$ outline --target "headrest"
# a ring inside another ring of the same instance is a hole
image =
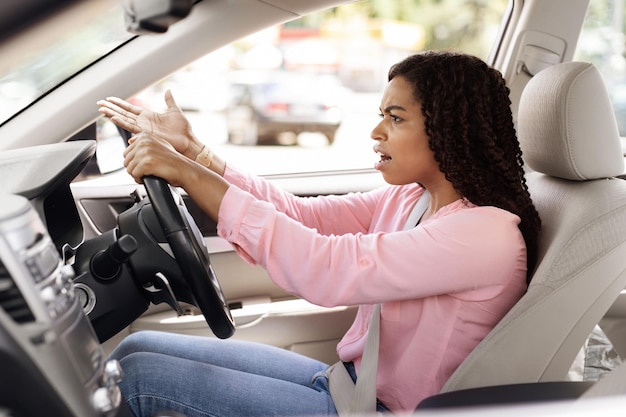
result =
[[[600,73],[591,63],[569,62],[551,66],[539,72],[527,84],[521,95],[517,123],[518,136],[525,161],[533,170],[552,176],[579,181],[617,176],[624,172],[624,160],[620,138],[613,108]]]

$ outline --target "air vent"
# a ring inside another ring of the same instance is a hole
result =
[[[23,323],[35,321],[33,314],[13,280],[3,263],[0,260],[0,306],[16,323]]]

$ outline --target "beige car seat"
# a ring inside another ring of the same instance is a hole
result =
[[[486,386],[564,380],[572,363],[587,337],[626,285],[626,181],[619,178],[624,172],[624,157],[613,109],[601,76],[595,67],[589,63],[571,62],[552,66],[542,71],[530,80],[521,96],[518,117],[518,135],[527,165],[534,171],[526,175],[530,191],[543,223],[540,239],[538,264],[526,294],[457,369],[445,385],[442,392]]]

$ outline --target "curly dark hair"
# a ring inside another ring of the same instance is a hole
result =
[[[527,249],[528,283],[534,268],[537,257],[538,234],[541,227],[539,215],[531,199],[524,174],[522,154],[516,134],[510,106],[509,90],[500,72],[492,68],[478,58],[467,54],[431,51],[410,56],[390,68],[388,78],[401,77],[413,86],[413,97],[420,103],[425,122],[425,129],[429,139],[429,145],[440,168],[459,194],[478,206],[495,206],[516,214],[522,219],[519,228],[523,235]]]

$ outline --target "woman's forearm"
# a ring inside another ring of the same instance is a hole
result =
[[[195,203],[217,223],[219,210],[223,198],[230,185],[217,173],[196,164],[193,168],[188,169],[181,184],[181,186]]]

